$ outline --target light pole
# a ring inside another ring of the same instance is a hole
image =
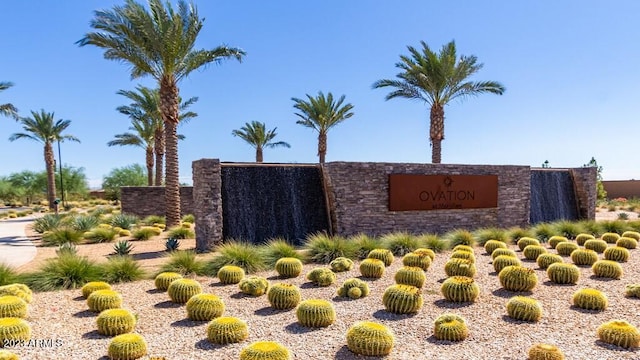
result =
[[[63,210],[65,206],[65,196],[63,179],[62,168],[61,150],[60,145],[60,139],[58,139],[58,147],[59,163],[60,183],[60,187],[62,195],[62,200]]]

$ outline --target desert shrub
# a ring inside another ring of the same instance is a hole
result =
[[[516,243],[520,238],[525,237],[534,237],[535,235],[531,229],[529,228],[523,229],[525,228],[517,227],[513,227],[507,230],[507,235],[511,242]]]
[[[118,234],[118,231],[115,231],[113,228],[97,227],[90,231],[83,234],[84,238],[90,243],[96,243],[109,242],[113,241]]]
[[[56,251],[56,255],[59,256],[64,254],[68,254],[73,255],[77,254],[77,249],[75,244],[69,243],[65,243],[60,245]]]
[[[600,222],[593,220],[583,220],[578,222],[578,223],[581,227],[582,228],[584,233],[589,234],[595,237],[599,236],[602,232],[603,232],[601,227]]]
[[[100,279],[109,283],[117,283],[137,281],[145,278],[145,273],[138,263],[135,260],[128,256],[115,256],[117,257],[112,257],[105,263],[99,265],[101,274]]]
[[[354,259],[358,250],[358,246],[356,243],[339,236],[331,237],[323,233],[316,233],[307,238],[304,245],[308,252],[309,257],[312,262],[327,264],[336,258],[343,257]]]
[[[276,265],[274,264],[281,258],[295,258],[303,261],[304,257],[302,253],[298,252],[293,245],[292,245],[284,239],[280,238],[276,238],[274,239],[270,239],[266,244],[262,246],[260,250],[262,251],[266,265],[271,268]]]
[[[473,246],[475,242],[474,235],[470,231],[462,229],[457,229],[445,234],[444,238],[448,240],[449,247],[454,247],[458,245],[462,245]]]
[[[548,223],[539,223],[532,227],[532,232],[533,232],[536,239],[541,243],[546,243],[551,236],[556,235],[555,230],[552,224]]]
[[[407,232],[395,232],[384,235],[381,240],[385,248],[389,249],[394,255],[398,256],[402,256],[415,250],[421,246],[421,243],[419,238]]]
[[[70,228],[62,227],[57,229],[50,231],[44,234],[42,238],[42,244],[45,246],[58,246],[67,243],[77,244],[81,242],[83,234]]]
[[[61,226],[62,218],[61,216],[53,214],[47,214],[35,220],[34,221],[33,226],[33,230],[41,234],[47,231],[53,231]]]
[[[49,291],[61,289],[73,289],[78,288],[90,281],[94,281],[99,279],[101,274],[100,267],[86,257],[82,257],[75,255],[64,255],[59,257],[48,260],[39,270],[34,273],[27,274],[21,277],[23,282],[32,289],[36,291]]]
[[[86,232],[98,226],[100,222],[99,218],[94,216],[88,215],[76,215],[71,218],[69,225],[70,227],[80,232]]]
[[[109,222],[111,226],[122,228],[120,229],[130,230],[139,220],[137,216],[128,214],[117,214],[112,216]]]
[[[166,220],[164,216],[156,215],[150,215],[146,217],[142,220],[143,225],[152,226],[155,224],[166,224]]]
[[[383,243],[381,239],[376,237],[371,237],[365,234],[361,233],[350,237],[346,240],[356,244],[357,246],[356,256],[358,259],[362,259],[366,258],[369,252],[374,249],[384,247]]]
[[[621,234],[630,229],[629,228],[629,227],[625,221],[619,220],[612,220],[610,221],[601,221],[600,224],[603,231],[606,232],[615,233],[620,235]]]
[[[488,227],[490,228],[485,228],[479,229],[474,232],[474,236],[477,241],[478,245],[484,246],[486,242],[490,240],[494,240],[499,241],[504,243],[508,243],[510,239],[507,232],[503,229],[492,227]]]
[[[218,255],[207,262],[204,272],[210,276],[216,276],[220,268],[226,265],[234,265],[243,268],[246,273],[251,274],[263,270],[267,268],[263,254],[258,247],[248,243],[230,240],[215,248]]]
[[[424,234],[420,236],[420,237],[424,247],[433,251],[436,253],[439,253],[450,248],[450,245],[448,241],[442,238],[438,237],[438,235],[432,234]]]
[[[584,231],[578,222],[571,221],[565,220],[561,220],[551,224],[555,230],[555,234],[566,237],[568,239],[574,239],[580,233]]]
[[[170,229],[169,228],[168,235],[166,235],[170,238],[179,239],[191,239],[195,238],[195,232],[189,228],[186,228],[181,226],[177,226]]]
[[[175,251],[170,254],[168,261],[161,266],[160,272],[175,272],[184,275],[190,274],[205,275],[205,263],[201,260],[197,259],[194,251]]]
[[[150,226],[143,226],[141,227],[133,230],[133,231],[131,236],[136,240],[148,240],[155,236],[159,235],[158,229]]]
[[[191,223],[191,224],[195,223],[195,216],[192,214],[187,214],[183,216],[181,220],[183,223],[186,222]]]
[[[11,267],[8,265],[1,262],[0,263],[0,286],[11,284],[15,282],[17,278],[17,274],[15,270]]]

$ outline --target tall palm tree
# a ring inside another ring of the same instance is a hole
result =
[[[41,110],[39,112],[31,111],[31,117],[21,117],[17,120],[22,126],[25,132],[12,134],[9,138],[10,142],[21,138],[30,139],[44,144],[44,157],[46,166],[47,178],[47,187],[49,207],[53,209],[56,197],[55,176],[55,164],[53,148],[53,142],[67,140],[80,142],[79,139],[71,135],[61,134],[67,129],[72,120],[54,120],[54,113]]]
[[[2,115],[15,118],[16,120],[18,116],[16,111],[18,111],[16,107],[10,103],[5,103],[7,104],[0,104],[0,115]],[[0,91],[3,91],[13,86],[13,83],[9,82],[0,82]]]
[[[247,123],[240,129],[233,130],[232,135],[239,137],[248,143],[256,149],[256,162],[260,163],[263,162],[263,148],[265,147],[272,148],[282,146],[290,149],[290,145],[286,142],[281,141],[273,142],[272,141],[277,135],[276,128],[267,131],[265,123],[261,123],[253,120],[251,123]]]
[[[159,90],[139,85],[135,91],[119,90],[117,94],[125,96],[133,102],[130,105],[117,107],[117,110],[123,114],[138,119],[145,117],[145,122],[153,122],[154,132],[151,138],[153,140],[152,149],[152,156],[155,155],[155,186],[161,186],[163,181],[163,161],[165,152],[164,135],[164,126],[159,106],[160,102]],[[192,97],[183,103],[181,97],[179,107],[180,111],[179,118],[181,124],[197,116],[197,112],[187,111],[188,107],[198,101],[198,97]],[[178,134],[178,139],[184,139],[184,136]]]
[[[477,56],[457,56],[455,42],[452,41],[442,47],[439,53],[434,52],[422,41],[422,52],[408,45],[410,56],[400,55],[401,61],[394,65],[402,71],[396,75],[397,80],[384,79],[374,82],[373,89],[387,87],[394,88],[384,99],[403,98],[421,100],[430,105],[430,139],[432,146],[432,163],[441,163],[441,143],[444,138],[444,107],[454,99],[463,99],[470,96],[476,96],[483,93],[503,94],[506,88],[496,81],[480,81],[476,83],[467,79],[483,67],[483,63],[477,63]]]
[[[148,75],[157,80],[160,90],[160,108],[165,128],[166,168],[165,208],[167,227],[178,225],[181,217],[180,199],[179,168],[177,145],[178,140],[176,130],[179,120],[179,92],[178,83],[193,71],[211,63],[217,63],[224,59],[234,58],[240,61],[245,54],[241,49],[220,46],[211,50],[194,48],[203,23],[194,4],[179,0],[177,9],[161,0],[148,0],[148,9],[133,0],[126,0],[125,6],[115,6],[110,10],[96,10],[90,26],[97,31],[88,33],[77,43],[81,46],[93,45],[105,50],[104,55],[106,59],[125,62],[130,65],[132,79]]]
[[[108,142],[107,146],[137,146],[145,149],[145,161],[147,172],[148,186],[153,186],[154,152],[154,135],[158,124],[150,118],[145,116],[139,117],[132,117],[131,122],[132,126],[128,129],[133,131],[115,135],[115,139]]]
[[[316,98],[306,94],[307,100],[292,98],[294,102],[294,106],[299,112],[294,114],[300,118],[296,123],[313,129],[318,132],[318,154],[320,164],[324,163],[327,149],[327,132],[336,125],[353,116],[352,110],[354,106],[349,103],[343,105],[345,98],[344,94],[335,102],[331,91],[325,96],[321,91]]]

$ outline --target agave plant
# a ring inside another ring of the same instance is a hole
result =
[[[165,247],[167,252],[177,251],[180,246],[180,242],[178,239],[174,238],[168,238],[165,243]]]
[[[134,247],[129,241],[125,240],[123,240],[115,244],[113,248],[116,255],[127,255],[132,251]]]

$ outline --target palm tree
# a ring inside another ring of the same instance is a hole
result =
[[[394,88],[385,98],[387,100],[399,97],[424,101],[431,106],[430,117],[430,138],[432,146],[432,163],[441,163],[441,143],[444,138],[444,107],[454,99],[463,99],[470,96],[476,96],[483,93],[503,94],[506,88],[496,81],[482,81],[476,82],[468,81],[468,78],[477,72],[483,67],[483,63],[477,63],[477,56],[463,56],[457,57],[455,42],[453,41],[443,46],[438,55],[434,52],[422,41],[422,53],[409,45],[408,47],[411,57],[400,55],[401,61],[395,64],[402,71],[396,75],[397,80],[386,79],[377,81],[373,84],[373,88],[389,87]]]
[[[16,107],[10,103],[5,103],[7,104],[0,104],[0,115],[2,115],[15,118],[16,119],[18,118],[17,111],[18,111]],[[13,83],[9,82],[0,82],[0,91],[3,91],[13,86]]]
[[[22,126],[25,132],[12,134],[9,138],[10,142],[22,138],[34,140],[44,144],[44,157],[46,166],[47,178],[47,187],[49,207],[53,209],[56,197],[55,178],[55,163],[52,142],[68,140],[80,142],[77,138],[71,135],[63,135],[62,133],[67,129],[72,120],[54,120],[54,113],[45,112],[43,109],[39,112],[31,111],[31,117],[21,117],[17,119]]]
[[[150,139],[154,142],[151,146],[152,156],[155,154],[155,186],[161,186],[163,181],[163,161],[165,152],[164,139],[164,126],[159,106],[160,101],[159,90],[140,85],[133,91],[119,90],[117,94],[124,96],[133,102],[127,106],[121,106],[117,108],[119,112],[132,118],[140,119],[145,116],[145,122],[152,122],[148,125],[153,127],[153,133]],[[183,103],[180,97],[180,107],[179,121],[183,123],[197,116],[197,113],[190,111],[186,111],[189,106],[198,101],[198,97],[192,97]],[[178,135],[179,140],[185,139],[183,135]],[[149,168],[148,161],[147,157],[147,168]]]
[[[105,50],[104,55],[106,59],[125,62],[130,65],[132,79],[148,75],[158,81],[160,96],[160,110],[165,126],[166,172],[165,205],[167,227],[178,225],[181,217],[178,151],[178,140],[176,130],[179,120],[179,92],[178,83],[193,71],[211,63],[218,63],[224,59],[234,58],[240,61],[246,52],[236,48],[220,46],[211,50],[194,48],[203,23],[194,4],[179,0],[177,9],[161,0],[148,0],[148,9],[133,0],[127,0],[124,6],[115,6],[110,10],[96,10],[90,26],[97,31],[88,33],[77,43],[81,46],[93,45]]]
[[[133,131],[115,135],[115,139],[108,142],[107,146],[137,146],[145,149],[145,160],[147,171],[148,186],[153,186],[154,152],[154,135],[158,124],[150,118],[145,116],[138,117],[136,116],[131,116],[131,122],[132,126],[128,129]]]
[[[277,136],[276,132],[277,128],[267,131],[265,123],[261,123],[253,120],[251,123],[247,123],[239,130],[233,130],[232,135],[239,137],[251,145],[256,148],[256,162],[260,163],[263,162],[263,148],[265,147],[272,148],[280,146],[290,148],[290,145],[286,142],[281,141],[277,142],[271,142]]]
[[[294,102],[294,107],[300,112],[294,114],[300,118],[296,123],[313,129],[318,132],[318,154],[320,164],[324,163],[327,149],[327,133],[332,127],[353,116],[352,110],[354,106],[349,103],[343,105],[345,98],[344,94],[335,102],[330,91],[326,97],[321,91],[316,98],[306,94],[307,100],[292,98]]]

